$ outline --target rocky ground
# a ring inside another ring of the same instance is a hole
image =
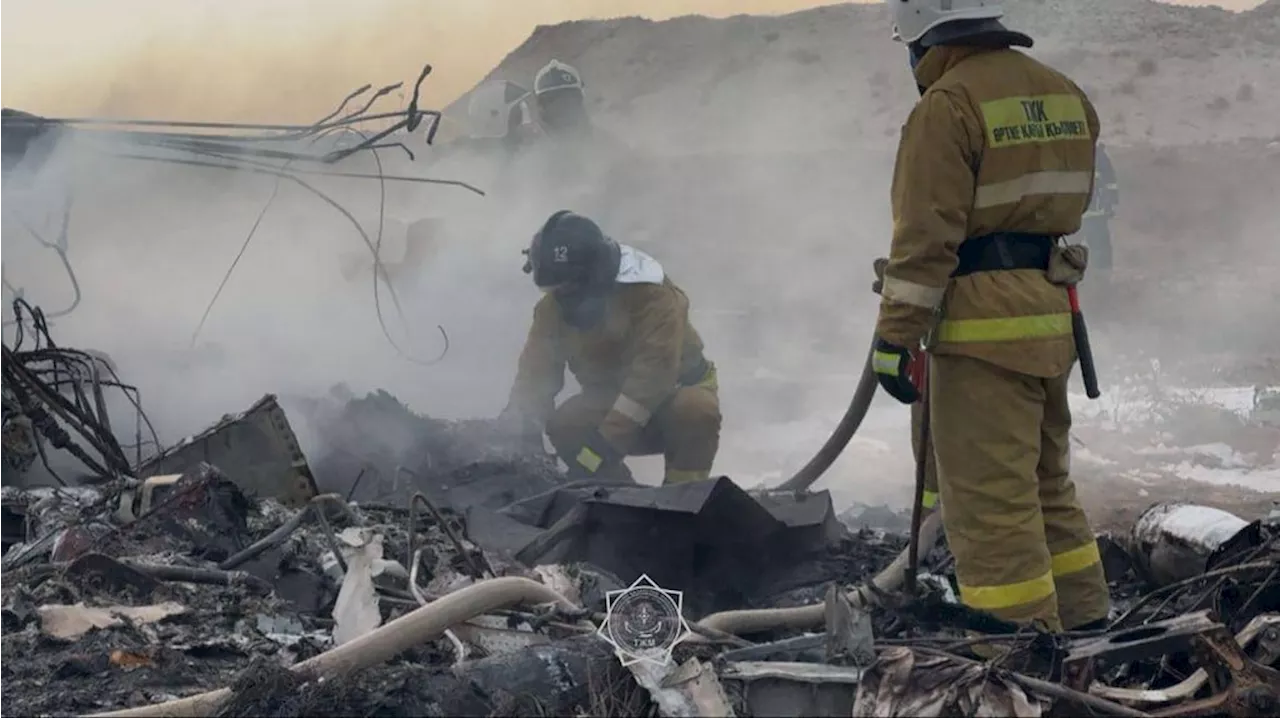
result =
[[[740,16],[721,20],[690,16],[659,22],[636,18],[574,22],[541,27],[488,76],[528,84],[536,70],[553,56],[582,70],[594,110],[614,130],[654,149],[834,146],[851,143],[874,146],[895,140],[902,115],[915,98],[902,48],[889,40],[888,23],[882,3],[834,5],[777,17]],[[1030,32],[1039,42],[1037,53],[1076,77],[1098,102],[1106,140],[1121,144],[1177,145],[1250,138],[1277,138],[1273,117],[1280,102],[1269,82],[1280,53],[1280,10],[1274,0],[1239,15],[1216,8],[1181,7],[1142,0],[1012,0],[1006,3],[1009,25]]]

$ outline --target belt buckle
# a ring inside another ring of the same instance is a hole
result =
[[[922,339],[922,349],[927,352],[932,352],[937,345],[937,329],[943,318],[944,312],[943,302],[933,309],[933,316],[929,328]]]

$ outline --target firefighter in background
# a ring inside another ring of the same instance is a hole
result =
[[[491,81],[478,86],[470,95],[467,111],[469,135],[473,143],[496,144],[503,149],[508,157],[513,156],[529,142],[536,133],[529,102],[530,92],[518,84],[507,81]]]
[[[536,73],[534,84],[534,104],[540,129],[545,140],[531,157],[531,164],[525,169],[542,183],[558,190],[557,198],[561,205],[589,206],[597,216],[603,210],[586,196],[601,191],[612,159],[611,154],[593,127],[586,110],[584,86],[577,69],[554,59]]]
[[[1082,252],[1058,244],[1061,237],[1077,232],[1092,191],[1098,117],[1090,101],[1073,81],[1014,48],[1032,46],[1031,38],[1004,27],[1000,5],[992,0],[887,0],[895,21],[895,37],[908,46],[908,56],[921,96],[903,127],[891,190],[894,231],[883,285],[872,364],[885,391],[906,404],[921,398],[907,371],[926,342],[931,355],[928,394],[940,506],[963,602],[1019,625],[1037,623],[1054,631],[1104,626],[1111,603],[1094,536],[1069,477],[1068,377],[1075,358],[1067,286],[1083,276]]]
[[[551,216],[532,239],[524,269],[546,294],[535,306],[532,325],[519,360],[516,378],[501,419],[528,442],[540,445],[543,430],[573,476],[629,480],[630,474],[622,459],[628,455],[665,454],[665,484],[707,479],[718,448],[721,423],[715,365],[704,357],[702,341],[689,320],[689,301],[653,257],[607,237],[593,220],[562,209]],[[563,388],[566,365],[583,389],[557,407],[554,400]]]
[[[540,132],[548,141],[538,144],[560,160],[551,168],[553,172],[564,172],[571,176],[580,176],[589,167],[601,168],[618,161],[630,161],[630,150],[623,141],[593,123],[586,108],[585,86],[577,69],[554,58],[537,72],[534,82],[534,104]]]
[[[567,64],[554,59],[537,72],[534,82],[534,95],[538,118],[544,132],[552,138],[578,138],[592,134],[592,125],[586,110],[584,86],[578,70]]]
[[[1111,233],[1109,223],[1114,216],[1119,199],[1117,182],[1114,168],[1102,142],[1098,142],[1095,158],[1094,186],[1090,204],[1083,216],[1081,230],[1076,236],[1089,250],[1089,264],[1092,269],[1110,272],[1113,267],[1113,254]]]
[[[637,209],[638,204],[625,200],[649,189],[640,179],[645,175],[638,169],[645,160],[622,139],[594,121],[587,109],[586,86],[577,68],[553,58],[537,72],[534,79],[533,104],[539,135],[529,151],[522,153],[518,167],[512,172],[512,182],[518,185],[534,185],[537,189],[529,194],[539,206],[539,214],[557,207],[576,207],[597,220],[622,231],[647,225],[650,219]]]

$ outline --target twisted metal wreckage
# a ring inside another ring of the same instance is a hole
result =
[[[275,185],[193,335],[193,344],[208,314],[285,180],[295,183],[340,213],[355,229],[374,259],[373,292],[377,317],[385,338],[402,357],[427,366],[439,360],[419,360],[406,353],[392,338],[381,312],[379,282],[384,280],[401,323],[405,318],[396,292],[380,260],[388,181],[452,186],[483,195],[483,191],[467,183],[455,180],[385,174],[378,150],[401,149],[412,160],[415,154],[403,143],[392,139],[397,132],[414,133],[426,119],[425,142],[433,144],[442,116],[439,111],[418,108],[421,86],[433,68],[426,64],[403,111],[371,112],[376,101],[403,87],[403,82],[385,86],[374,92],[359,109],[344,113],[349,105],[372,89],[368,84],[350,93],[332,112],[310,125],[263,124],[94,118],[47,118],[9,109],[3,111],[5,185],[12,171],[22,166],[35,173],[63,143],[95,153],[126,160],[255,173],[276,177]],[[378,227],[373,239],[351,212],[330,196],[302,178],[307,175],[379,181],[380,190]],[[73,193],[64,193],[57,240],[49,241],[8,202],[4,209],[42,246],[55,252],[67,273],[74,294],[70,306],[46,314],[46,320],[66,316],[81,303],[80,285],[67,255]],[[373,154],[378,168],[377,174],[295,167],[301,162],[329,167],[365,150]],[[318,153],[309,151],[317,143],[343,133],[358,138],[348,146],[337,144],[330,150]],[[24,293],[5,277],[3,289],[16,299]],[[370,123],[382,123],[380,130],[359,129]],[[448,338],[442,327],[437,327],[441,334],[447,351]]]
[[[4,348],[5,472],[48,460],[44,442],[73,454],[90,473],[75,486],[4,490],[4,651],[24,660],[3,662],[7,707],[22,713],[95,713],[103,715],[775,715],[978,715],[1263,716],[1280,709],[1280,514],[1250,522],[1205,507],[1160,505],[1143,514],[1128,537],[1099,537],[1119,612],[1107,630],[1056,635],[1013,626],[956,602],[950,560],[936,513],[922,519],[915,540],[858,526],[867,515],[837,518],[829,493],[792,485],[781,491],[745,491],[727,478],[667,487],[566,481],[549,457],[509,448],[493,421],[442,422],[414,415],[387,394],[339,398],[320,456],[305,457],[275,396],[163,451],[136,394],[101,356],[58,346],[50,334],[46,316],[14,291],[15,346]],[[307,127],[184,122],[190,129],[281,132],[249,138],[128,129],[122,132],[134,145],[188,155],[170,156],[103,150],[131,159],[260,172],[296,182],[339,210],[357,229],[378,264],[381,232],[372,240],[345,209],[298,177],[297,162],[332,164],[356,152],[404,146],[385,139],[430,117],[429,142],[440,114],[417,109],[417,89],[404,113],[367,113],[389,86],[356,111],[339,117],[361,88],[323,120]],[[684,593],[673,618],[689,628],[668,661],[622,664],[598,634],[609,625],[612,598],[642,576]],[[134,446],[121,446],[104,395],[120,389],[136,408]],[[271,142],[307,142],[350,128],[360,140],[315,156],[273,146]],[[4,131],[79,132],[99,121],[17,120]],[[388,416],[415,439],[409,451],[382,435]],[[51,243],[76,284],[66,253],[67,206],[58,240]],[[380,118],[393,126],[369,136],[349,126]],[[979,643],[1001,647],[999,659],[983,661],[972,650]],[[417,178],[315,171],[323,175],[436,182]],[[346,486],[346,496],[320,492],[318,486]]]
[[[278,490],[286,502],[249,496],[248,466],[227,474],[200,459],[227,436],[197,437],[148,471],[186,470],[65,490],[5,491],[4,652],[25,658],[3,664],[7,703],[21,713],[122,715],[803,715],[908,716],[973,715],[1268,716],[1280,707],[1280,514],[1251,522],[1198,506],[1158,505],[1142,516],[1129,537],[1100,537],[1119,611],[1107,630],[1056,634],[1018,628],[957,603],[936,513],[922,521],[916,592],[904,589],[911,566],[904,538],[864,529],[851,531],[834,518],[829,493],[746,492],[726,479],[663,488],[566,482],[536,457],[435,455],[439,474],[397,468],[417,480],[407,504],[350,501],[337,494]],[[668,661],[619,662],[605,637],[617,620],[615,597],[643,573],[684,593],[669,619],[687,626]],[[977,643],[1000,646],[1001,657],[983,662],[971,652]]]
[[[401,325],[408,327],[398,294],[386,274],[381,258],[387,180],[459,187],[483,195],[480,189],[455,180],[385,175],[378,150],[400,148],[413,160],[414,152],[392,135],[415,132],[426,120],[425,142],[432,145],[441,119],[440,111],[419,109],[420,89],[432,68],[424,65],[403,111],[371,112],[377,101],[402,87],[403,83],[389,84],[372,93],[358,109],[346,109],[373,88],[368,84],[348,94],[334,110],[310,125],[82,118],[47,118],[9,109],[3,110],[4,184],[21,171],[36,175],[55,152],[90,153],[128,160],[257,173],[276,177],[276,184],[194,330],[192,345],[274,200],[283,179],[293,182],[335,209],[352,225],[373,257],[373,298],[380,329],[394,350],[407,360],[426,365],[437,363],[448,350],[448,335],[437,326],[445,345],[437,358],[423,361],[404,351],[391,335],[382,313],[380,280],[384,280]],[[52,476],[66,484],[49,466],[42,438],[79,459],[94,475],[118,477],[128,475],[142,462],[142,424],[147,424],[155,450],[161,449],[156,432],[141,410],[137,387],[120,383],[109,360],[97,355],[56,346],[47,331],[47,321],[70,315],[82,302],[80,283],[68,253],[74,192],[63,191],[56,239],[49,240],[24,216],[18,202],[5,202],[4,214],[18,223],[41,246],[54,252],[66,273],[73,295],[69,305],[49,313],[30,305],[22,288],[4,277],[2,281],[14,314],[2,323],[16,332],[15,346],[4,348],[4,419],[7,468],[25,471],[37,455]],[[346,208],[300,175],[315,175],[379,181],[378,226],[373,238]],[[135,460],[131,465],[112,432],[102,388],[122,389],[137,410]],[[296,167],[297,162],[331,166],[365,150],[373,154],[379,171],[374,174]],[[318,153],[308,151],[322,140],[341,134],[355,136],[356,142]],[[49,413],[50,409],[99,455],[96,459],[73,441]],[[22,350],[26,322],[35,333],[35,349]],[[382,128],[369,132],[360,126],[382,122]],[[73,395],[74,404],[63,396],[64,389]]]

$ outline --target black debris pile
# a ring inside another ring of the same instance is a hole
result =
[[[307,679],[270,660],[257,658],[242,671],[231,685],[233,695],[218,711],[217,715],[232,718],[310,716],[395,715],[428,715],[438,681],[431,666],[406,664],[384,669],[367,670],[353,675],[343,675],[321,680]]]
[[[477,660],[457,668],[401,662],[321,679],[295,674],[269,661],[259,660],[245,669],[232,685],[233,696],[216,713],[225,718],[370,715],[393,716],[527,716],[532,718],[550,715],[638,715],[649,706],[649,700],[626,669],[619,664],[608,644],[590,635]]]
[[[344,385],[338,385],[324,398],[293,399],[298,414],[311,426],[318,445],[313,465],[320,488],[360,501],[381,501],[420,490],[443,504],[462,506],[481,504],[495,509],[555,487],[564,480],[550,457],[522,452],[496,421],[480,419],[448,421],[417,414],[388,392],[380,390],[357,398]]]
[[[409,573],[403,564],[414,549],[424,565],[421,579],[446,586],[458,583],[456,549],[430,515],[418,517],[405,510],[359,510],[332,496],[319,496],[303,509],[291,509],[272,499],[253,501],[214,467],[202,463],[184,474],[66,489],[5,489],[5,501],[23,520],[21,536],[5,551],[3,591],[4,653],[24,659],[3,662],[7,709],[23,714],[87,712],[155,702],[226,685],[253,659],[287,667],[331,649],[348,566],[354,554],[376,556],[362,569],[372,582],[378,623],[419,606],[407,586]],[[432,645],[408,653],[408,659],[433,661],[442,653]],[[410,518],[415,521],[417,550],[410,546]]]
[[[1117,545],[1129,563],[1114,575],[1113,591],[1138,595],[1105,630],[1056,636],[1018,629],[957,602],[946,546],[926,546],[914,596],[887,580],[906,538],[869,529],[848,532],[822,494],[748,494],[725,479],[667,488],[572,484],[497,510],[457,511],[418,493],[401,505],[352,503],[322,494],[300,509],[238,495],[215,468],[204,465],[172,481],[150,509],[136,503],[132,521],[121,518],[121,497],[142,492],[136,485],[93,501],[82,495],[60,512],[27,495],[52,530],[68,533],[85,524],[108,527],[73,554],[28,559],[34,543],[18,542],[8,551],[4,585],[4,651],[25,659],[4,663],[7,699],[15,712],[65,714],[147,706],[231,687],[199,715],[493,715],[714,713],[744,715],[944,715],[968,711],[1041,715],[1055,706],[1126,716],[1195,705],[1186,715],[1256,715],[1239,707],[1276,706],[1280,621],[1275,592],[1277,523],[1273,519],[1243,524],[1237,532],[1208,545],[1203,569],[1169,583],[1152,575],[1149,519]],[[688,632],[668,663],[622,665],[602,635],[616,639],[615,595],[646,580],[678,589]],[[995,664],[979,650],[974,631],[998,649]],[[515,524],[527,528],[522,544],[501,546]],[[227,548],[213,552],[202,537],[226,533]],[[423,627],[436,611],[454,616],[445,624]],[[1149,516],[1179,515],[1179,507],[1155,507]]]
[[[4,675],[7,709],[20,714],[227,715],[949,715],[954,714],[1273,715],[1280,704],[1280,515],[1249,523],[1204,506],[1154,505],[1126,536],[1098,537],[1117,608],[1108,628],[1056,635],[1018,627],[958,602],[953,561],[932,517],[926,521],[911,591],[901,513],[875,507],[837,517],[829,493],[746,491],[726,477],[665,487],[565,479],[545,453],[506,442],[495,421],[445,422],[417,415],[384,391],[361,398],[333,397],[302,409],[329,440],[318,463],[304,456],[281,408],[272,396],[134,467],[78,487],[4,488],[3,625]],[[338,474],[358,477],[361,469],[396,478],[321,494]]]

